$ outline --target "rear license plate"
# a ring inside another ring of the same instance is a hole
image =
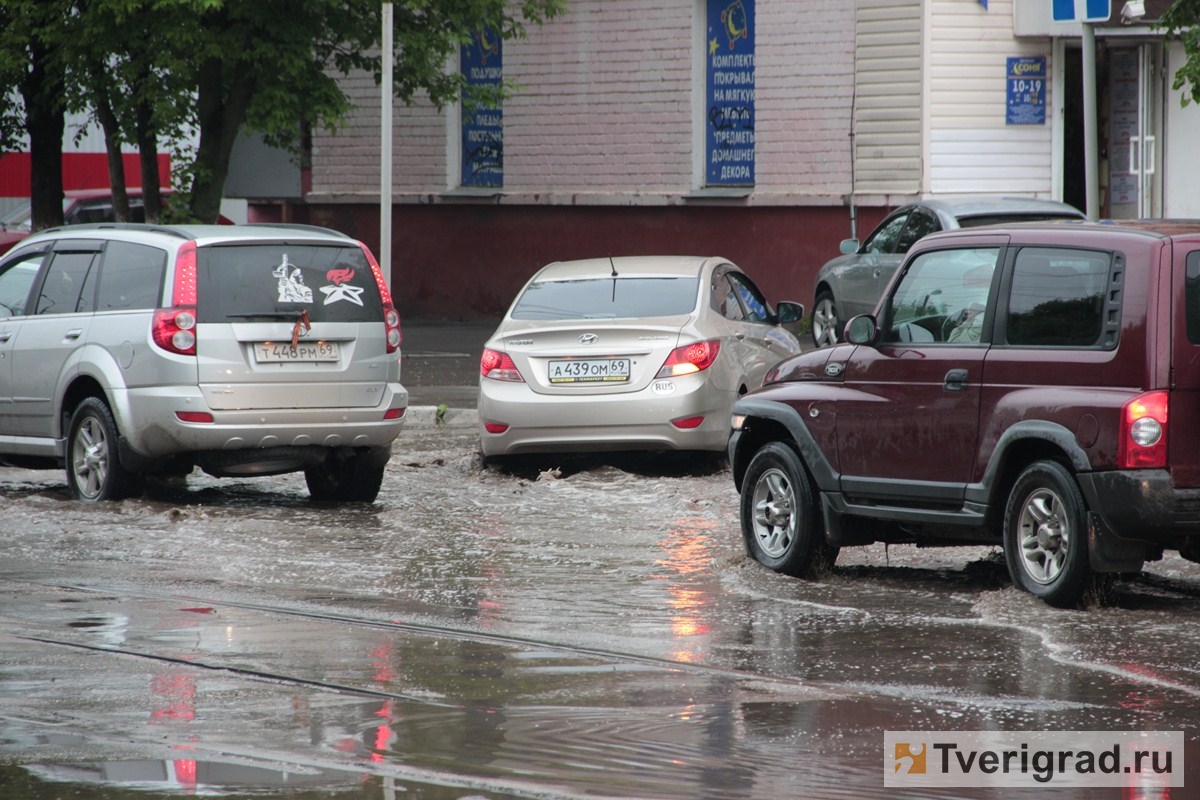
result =
[[[254,350],[256,361],[260,363],[283,362],[335,362],[339,360],[340,354],[339,344],[332,342],[300,342],[295,348],[288,342],[264,342],[254,344]]]
[[[573,359],[571,360],[551,360],[548,365],[548,377],[551,384],[610,382],[627,382],[630,377],[630,359]]]

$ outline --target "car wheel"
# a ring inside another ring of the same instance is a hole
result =
[[[374,502],[380,491],[387,463],[379,464],[377,458],[360,455],[343,456],[331,455],[319,464],[306,468],[304,472],[311,499],[318,501],[349,502]]]
[[[833,295],[828,289],[820,291],[816,296],[814,304],[811,327],[814,344],[818,347],[836,343],[841,340],[841,322],[838,317],[837,306]]]
[[[82,401],[74,411],[69,421],[66,446],[67,458],[66,470],[69,488],[74,497],[85,502],[112,501],[140,495],[144,487],[143,477],[124,468],[119,459],[117,426],[111,412],[103,401],[93,396]]]
[[[831,568],[839,551],[826,543],[813,487],[805,467],[797,453],[785,444],[774,442],[763,446],[752,458],[742,483],[740,515],[742,531],[747,552],[756,560],[775,571],[798,577],[816,577]]]
[[[1091,571],[1087,542],[1086,503],[1070,471],[1059,462],[1041,461],[1030,465],[1018,478],[1009,494],[1004,521],[1004,548],[1008,569],[1015,585],[1033,594],[1052,606],[1063,608],[1076,607],[1091,592],[1100,593],[1111,576],[1099,576]]]

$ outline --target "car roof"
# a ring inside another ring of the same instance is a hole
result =
[[[968,228],[937,232],[924,238],[914,246],[913,250],[930,248],[951,239],[1005,236],[1016,238],[1018,246],[1032,239],[1044,238],[1039,234],[1051,234],[1057,242],[1065,241],[1064,237],[1076,239],[1073,244],[1082,244],[1084,240],[1093,240],[1107,238],[1111,236],[1139,236],[1149,238],[1191,238],[1200,239],[1200,220],[1166,219],[1145,219],[1141,220],[1104,220],[1100,221],[1048,220],[1028,222],[1015,222],[989,226],[985,228]]]
[[[345,243],[354,243],[353,239],[345,234],[332,229],[305,225],[262,223],[243,225],[165,225],[142,223],[102,223],[68,225],[46,229],[26,238],[23,243],[35,243],[44,238],[94,239],[98,238],[111,239],[131,235],[143,241],[147,238],[168,237],[181,241],[194,241],[199,245],[225,244],[253,240],[287,241],[306,240],[339,240]]]
[[[993,196],[967,196],[930,196],[913,205],[923,205],[952,217],[961,219],[976,216],[1038,214],[1052,213],[1072,216],[1083,219],[1087,216],[1067,203],[1042,198],[1014,196],[1001,197]]]
[[[545,281],[586,279],[591,278],[612,278],[614,270],[618,277],[697,277],[706,265],[712,262],[728,263],[724,259],[713,257],[685,256],[622,256],[554,262],[545,266],[534,276],[534,280]]]
[[[64,198],[79,200],[104,200],[112,198],[113,192],[112,188],[99,188],[96,189],[67,190],[63,192]],[[143,193],[143,187],[127,187],[126,194],[130,197],[140,197]],[[170,187],[160,187],[159,191],[161,195],[171,195],[174,190]]]

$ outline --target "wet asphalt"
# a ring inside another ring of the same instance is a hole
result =
[[[403,366],[415,414],[397,444],[377,503],[344,507],[311,503],[298,475],[218,481],[203,475],[155,484],[144,498],[92,507],[69,500],[61,473],[0,468],[0,800],[165,800],[202,795],[280,800],[507,800],[514,798],[708,800],[1043,797],[1071,800],[1187,800],[1200,784],[1200,566],[1171,555],[1119,583],[1108,602],[1080,611],[1053,610],[1012,587],[996,548],[847,547],[831,574],[816,582],[782,577],[746,559],[738,523],[738,497],[725,466],[711,461],[620,456],[531,458],[503,467],[484,467],[471,417],[479,352],[491,324],[409,322]],[[1160,776],[1114,788],[887,790],[883,736],[886,731],[1184,731],[1186,786],[1169,787]],[[453,424],[438,425],[417,412],[446,402]]]

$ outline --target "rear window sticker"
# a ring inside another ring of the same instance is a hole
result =
[[[326,274],[326,278],[334,285],[318,287],[325,296],[324,305],[328,305],[338,301],[345,300],[360,306],[364,306],[361,296],[366,288],[349,285],[349,281],[355,277],[355,270],[349,267],[330,269]]]
[[[305,286],[300,268],[289,263],[287,254],[284,252],[281,264],[275,268],[272,274],[277,278],[278,292],[278,301],[293,303],[313,303],[313,293],[311,288]]]

